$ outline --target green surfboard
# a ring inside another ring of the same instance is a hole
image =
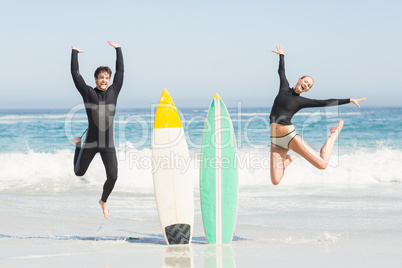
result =
[[[219,96],[216,94],[210,106],[204,127],[202,142],[200,161],[200,191],[201,209],[205,234],[208,242],[212,244],[229,244],[232,239],[236,222],[238,206],[238,176],[236,152],[236,142],[232,122],[228,112],[223,102]]]

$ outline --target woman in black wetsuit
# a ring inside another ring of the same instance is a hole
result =
[[[285,74],[283,46],[277,47],[277,51],[272,51],[280,56],[279,68],[278,71],[280,78],[280,89],[278,94],[275,99],[270,115],[271,133],[270,175],[272,183],[276,186],[282,180],[286,167],[290,165],[295,156],[286,155],[290,148],[303,157],[313,165],[320,169],[326,169],[336,140],[343,126],[343,119],[335,126],[330,129],[330,135],[319,153],[313,150],[297,133],[291,122],[293,115],[301,109],[309,107],[320,107],[340,105],[349,103],[353,103],[359,107],[359,102],[367,99],[339,99],[315,100],[301,97],[300,94],[308,91],[313,86],[314,80],[309,76],[304,76],[298,79],[296,85],[291,89]]]
[[[71,64],[71,72],[75,86],[83,98],[88,120],[88,128],[84,144],[81,144],[81,138],[72,139],[71,141],[76,147],[74,158],[74,171],[77,176],[83,176],[86,172],[91,162],[96,154],[100,153],[106,172],[106,180],[103,187],[103,192],[99,203],[106,219],[108,216],[108,209],[106,204],[107,200],[113,189],[117,179],[118,169],[118,165],[113,136],[113,124],[117,100],[119,94],[122,87],[123,81],[124,68],[122,52],[120,45],[109,41],[107,42],[116,49],[116,72],[111,87],[109,83],[112,73],[109,67],[103,66],[97,68],[94,75],[96,84],[95,89],[87,85],[79,72],[78,57],[78,53],[85,52],[76,47],[72,47]]]

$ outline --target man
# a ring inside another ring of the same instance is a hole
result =
[[[109,67],[101,66],[97,68],[94,75],[96,85],[95,89],[87,85],[79,72],[78,53],[85,52],[76,47],[72,46],[71,67],[71,72],[75,86],[83,98],[88,120],[88,127],[86,136],[83,145],[81,137],[70,140],[76,147],[74,158],[74,171],[77,176],[83,176],[86,172],[91,162],[96,154],[100,153],[104,165],[106,170],[106,180],[103,187],[103,191],[100,202],[105,219],[109,214],[106,202],[113,189],[117,179],[118,165],[113,136],[113,123],[115,114],[117,99],[123,83],[124,68],[122,52],[120,45],[110,41],[107,42],[115,48],[117,56],[116,61],[116,72],[111,87],[109,84],[112,73]]]

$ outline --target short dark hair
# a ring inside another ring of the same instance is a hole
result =
[[[99,67],[95,70],[94,77],[97,78],[99,74],[99,73],[103,72],[107,72],[109,75],[110,78],[112,76],[112,72],[110,68],[107,66],[101,66]]]

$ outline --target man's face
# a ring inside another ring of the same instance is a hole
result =
[[[97,77],[96,79],[95,77],[96,86],[99,90],[106,91],[108,87],[110,79],[110,77],[108,73],[106,72],[100,72]]]

